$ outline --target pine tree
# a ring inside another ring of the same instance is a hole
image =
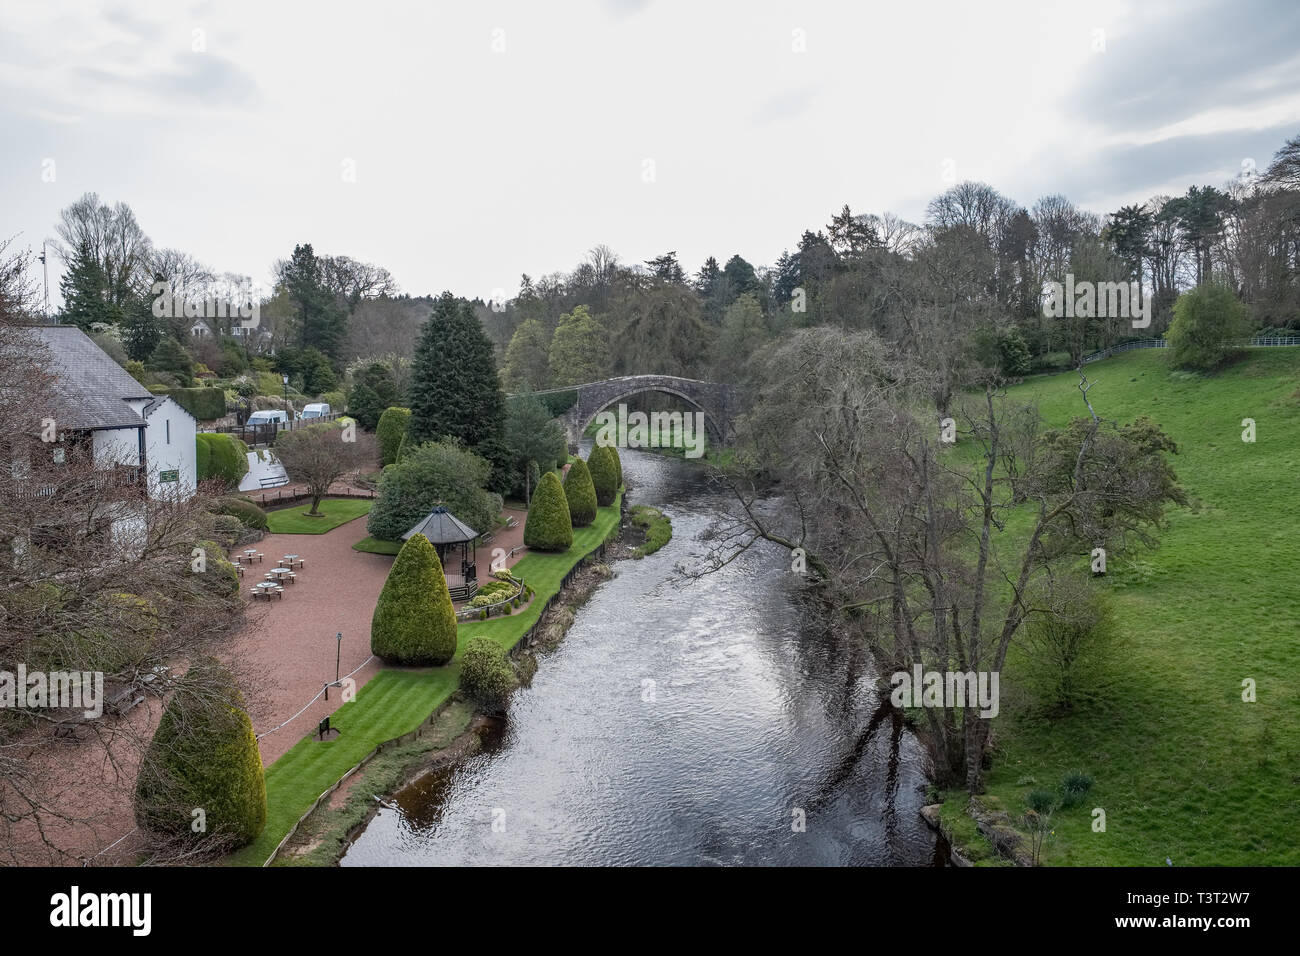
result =
[[[283,266],[280,276],[296,314],[300,348],[317,348],[332,360],[338,361],[347,331],[347,315],[324,284],[321,264],[310,243],[295,246],[292,258]]]
[[[443,292],[424,326],[412,365],[409,436],[412,443],[420,443],[453,436],[472,448],[502,435],[504,416],[504,401],[493,357],[493,347],[470,305],[454,298],[450,292]]]
[[[61,318],[62,324],[74,324],[86,331],[95,323],[112,323],[114,312],[107,299],[107,279],[100,264],[94,259],[77,254],[72,257],[68,270],[60,281],[60,290],[65,302]]]

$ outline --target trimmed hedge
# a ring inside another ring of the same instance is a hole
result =
[[[211,478],[219,478],[231,486],[237,486],[249,470],[247,458],[248,447],[240,440],[231,435],[220,433],[197,433],[196,438],[196,457],[197,479],[201,481]]]
[[[611,505],[615,499],[618,487],[618,464],[616,455],[611,446],[595,445],[588,456],[587,465],[598,505],[603,507]]]
[[[451,660],[456,651],[457,627],[455,613],[440,561],[434,548],[425,536],[417,533],[405,543],[395,560],[376,604],[371,626],[371,651],[387,663],[418,666],[441,666]]]
[[[411,412],[409,408],[389,407],[380,415],[376,429],[376,435],[380,450],[382,465],[393,464],[398,458],[398,452],[408,428]]]
[[[214,843],[228,849],[251,843],[264,829],[267,813],[265,781],[260,755],[250,719],[243,709],[243,701],[228,671],[212,658],[197,660],[165,710],[137,776],[134,803],[135,820],[141,828],[173,838]],[[195,809],[203,809],[204,830],[195,833]]]
[[[572,526],[576,528],[589,526],[595,519],[597,512],[597,496],[590,473],[585,462],[577,458],[570,466],[563,484],[563,489],[567,499]]]
[[[500,707],[518,684],[516,674],[501,645],[485,634],[469,639],[461,658],[460,686],[468,696],[483,705],[494,708]]]
[[[229,497],[219,500],[213,509],[216,514],[227,515],[232,515],[238,518],[244,527],[265,531],[268,527],[267,513],[260,507],[253,502],[240,498]]]
[[[193,388],[168,388],[165,393],[196,418],[201,421],[213,421],[226,415],[227,409],[224,389],[212,387],[197,387]]]
[[[524,545],[532,550],[564,552],[573,544],[573,529],[566,494],[558,479],[552,471],[543,475],[533,496],[524,528]]]

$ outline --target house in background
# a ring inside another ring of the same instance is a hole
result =
[[[57,463],[69,454],[88,453],[113,484],[123,488],[137,487],[154,499],[192,497],[197,483],[196,420],[170,397],[154,395],[141,385],[77,327],[68,325],[39,326],[31,330],[47,346],[57,406],[55,428],[61,439],[46,446]]]

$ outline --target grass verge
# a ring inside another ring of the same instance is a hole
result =
[[[321,501],[319,509],[323,517],[309,516],[310,504],[299,503],[287,508],[268,512],[268,529],[271,533],[290,534],[322,534],[368,513],[374,501],[366,499],[326,498]]]

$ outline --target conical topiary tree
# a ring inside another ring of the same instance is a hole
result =
[[[214,848],[231,849],[251,843],[264,829],[267,810],[263,767],[252,725],[229,671],[213,658],[197,660],[186,674],[164,712],[137,775],[134,804],[135,821],[143,829],[163,836],[206,843]]]
[[[371,634],[371,652],[388,663],[421,666],[440,666],[451,660],[456,650],[457,629],[455,613],[441,564],[435,549],[423,534],[415,534],[404,544],[397,556],[379,596],[372,619]]]
[[[397,460],[399,447],[406,434],[411,413],[410,409],[402,407],[389,407],[380,415],[376,429],[376,436],[380,447],[381,465],[391,464]]]
[[[616,446],[612,445],[607,445],[610,455],[615,466],[616,474],[616,490],[622,488],[623,484],[623,476],[621,462],[621,457]]]
[[[587,462],[588,469],[595,493],[597,504],[602,507],[612,505],[617,493],[617,461],[611,446],[595,445],[590,452]]]
[[[573,543],[573,529],[566,493],[559,480],[553,472],[548,471],[541,477],[529,508],[524,531],[524,543],[528,548],[541,551],[566,551]]]
[[[597,497],[590,473],[585,462],[577,459],[571,464],[562,486],[567,499],[573,528],[589,526],[594,520],[597,512]]]

